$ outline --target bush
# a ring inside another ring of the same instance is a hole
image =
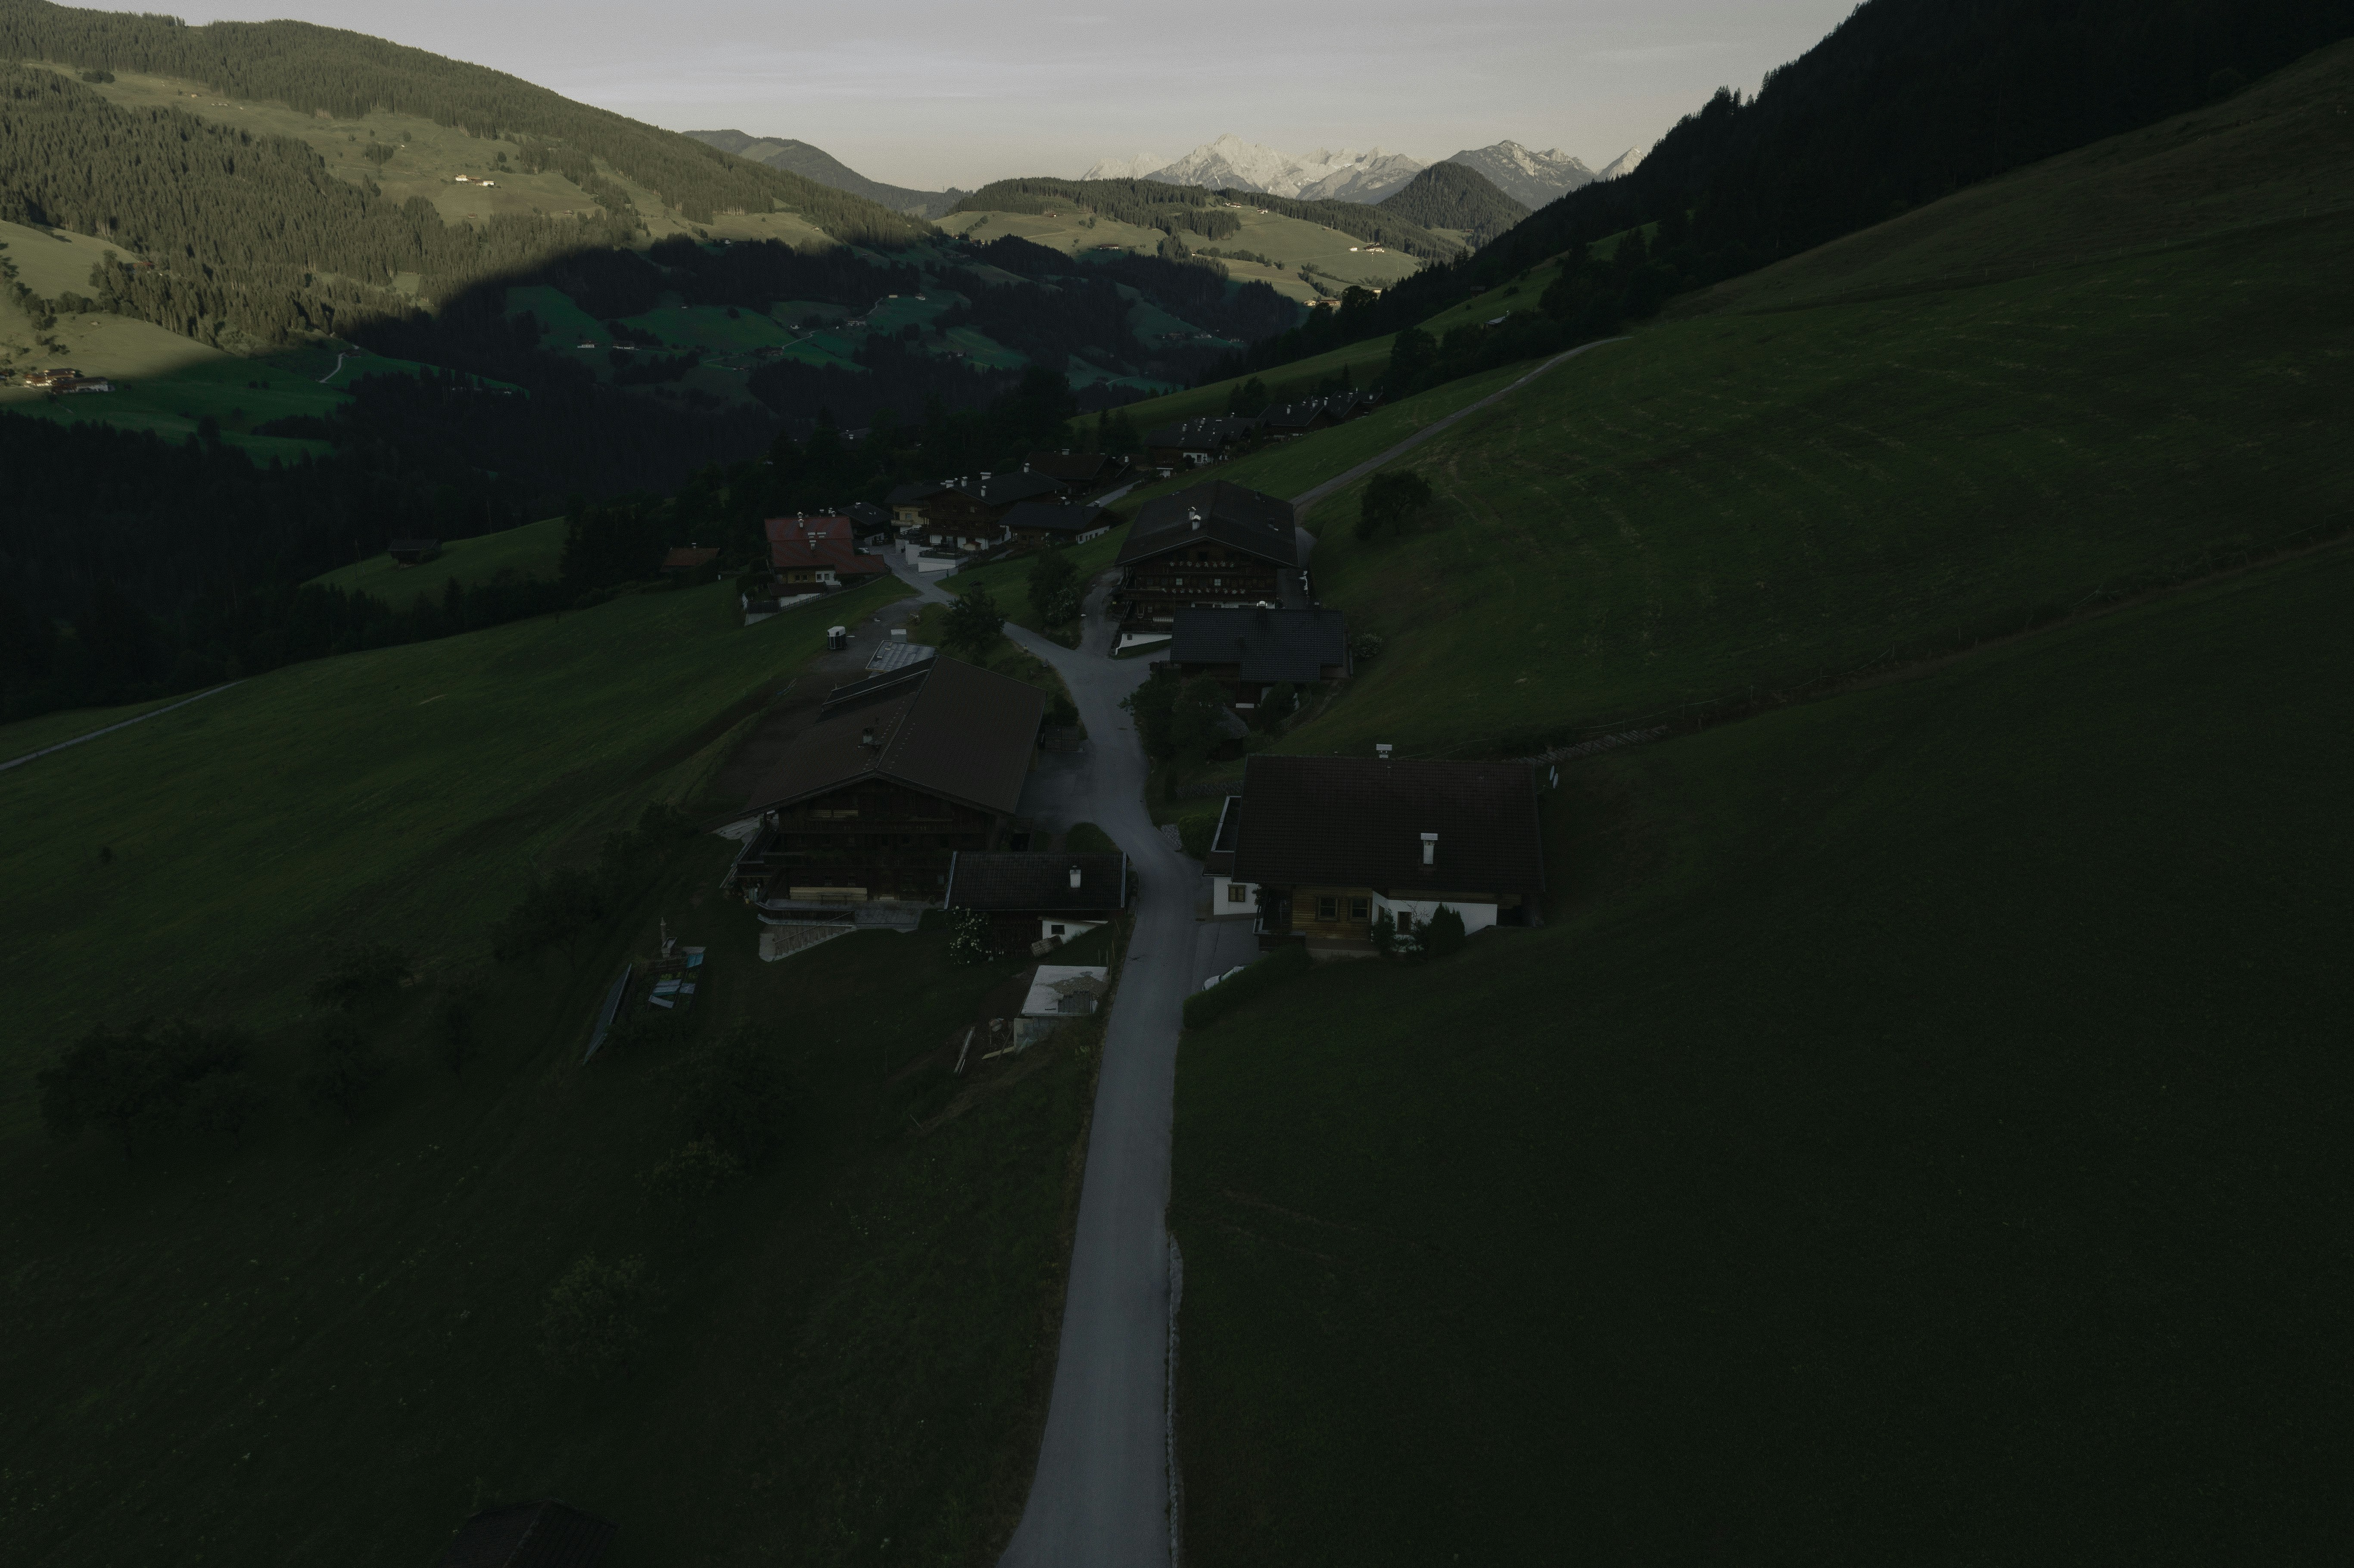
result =
[[[181,1019],[158,1030],[147,1020],[122,1032],[97,1025],[36,1078],[43,1119],[52,1136],[69,1140],[89,1127],[100,1127],[117,1138],[127,1154],[144,1138],[176,1128],[227,1132],[233,1139],[264,1103],[264,1095],[248,1074],[252,1044],[249,1034],[235,1026],[201,1027]]]
[[[631,1348],[642,1334],[652,1295],[643,1258],[631,1256],[608,1265],[592,1255],[584,1255],[557,1282],[548,1292],[541,1321],[541,1343],[545,1357],[561,1372],[592,1378],[605,1376],[625,1365]]]
[[[386,944],[354,946],[345,949],[334,970],[313,986],[309,998],[314,1005],[337,1008],[347,1012],[394,994],[413,978],[407,954]]]
[[[949,953],[952,961],[968,966],[987,963],[996,957],[989,917],[980,910],[957,906],[946,912],[950,933]]]
[[[795,1104],[790,1079],[772,1057],[761,1051],[750,1034],[739,1033],[697,1055],[686,1067],[687,1086],[681,1107],[690,1139],[703,1140],[748,1167],[757,1165],[783,1145],[790,1134]]]
[[[1422,934],[1423,945],[1432,958],[1446,957],[1461,950],[1467,940],[1463,917],[1458,911],[1441,904],[1434,911]]]
[[[1005,618],[985,587],[975,587],[960,595],[946,614],[943,643],[951,651],[963,651],[977,660],[985,656],[1000,638]]]
[[[1304,943],[1288,942],[1246,967],[1243,972],[1187,998],[1183,1009],[1185,1028],[1204,1029],[1268,991],[1308,972],[1313,962]]]
[[[348,1120],[355,1120],[372,1099],[376,1086],[388,1071],[391,1064],[365,1039],[356,1026],[348,1020],[334,1018],[321,1027],[313,1040],[312,1065],[297,1078],[297,1086],[307,1100],[320,1108],[336,1110]]]
[[[658,874],[666,854],[679,839],[693,833],[693,822],[672,805],[656,800],[644,807],[635,830],[607,833],[594,868],[562,867],[536,882],[493,931],[493,952],[501,961],[514,961],[551,944],[564,946],[568,959],[577,960],[581,939],[626,907]]]
[[[1073,825],[1066,834],[1066,848],[1068,853],[1119,853],[1119,847],[1115,841],[1096,823],[1083,821]]]
[[[1354,532],[1359,540],[1371,540],[1382,530],[1398,531],[1431,503],[1434,497],[1430,485],[1418,474],[1408,470],[1374,474],[1361,495],[1360,514]]]

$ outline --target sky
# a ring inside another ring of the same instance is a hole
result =
[[[1183,6],[1047,0],[875,0],[822,6],[772,0],[568,0],[559,7],[540,0],[228,0],[180,10],[190,23],[286,16],[357,30],[504,70],[573,98],[674,130],[729,128],[812,143],[873,179],[930,190],[1020,175],[1076,176],[1098,159],[1151,152],[1172,159],[1227,132],[1289,152],[1378,146],[1427,162],[1506,139],[1576,154],[1596,168],[1630,147],[1646,147],[1722,84],[1754,92],[1764,72],[1801,54],[1852,9],[1854,0],[1359,0],[1344,5],[1196,0]]]

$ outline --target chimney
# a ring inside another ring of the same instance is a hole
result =
[[[867,727],[862,730],[862,747],[872,748],[876,746],[876,731],[872,727]],[[1427,863],[1428,850],[1426,850],[1426,863]],[[1432,835],[1426,835],[1426,839]]]
[[[1392,743],[1377,743],[1375,747],[1377,758],[1383,760],[1390,759],[1393,749]]]
[[[1422,865],[1430,866],[1435,865],[1435,855],[1438,835],[1435,832],[1424,832],[1419,835],[1422,846]]]
[[[1068,884],[1070,888],[1076,889],[1080,887],[1082,883],[1082,871],[1078,865],[1074,864],[1069,868],[1068,876]]]

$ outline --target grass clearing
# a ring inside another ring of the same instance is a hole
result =
[[[2348,982],[2338,955],[2344,782],[2354,764],[2344,605],[2354,557],[2344,552],[2263,570],[1985,652],[1927,675],[1575,765],[1547,801],[1555,907],[1547,929],[1495,933],[1436,968],[1332,965],[1189,1037],[1178,1087],[1172,1222],[1187,1266],[1179,1422],[1188,1558],[1204,1564],[1542,1561],[1566,1537],[1601,1558],[1797,1558],[1972,1560],[2035,1541],[2039,1556],[2317,1558],[2334,1408],[2309,1361],[2338,1300],[2327,1246],[2349,1194],[2339,1152]]]
[[[0,996],[16,1025],[0,1061],[0,1140],[33,1136],[30,1071],[95,1018],[193,1012],[275,1027],[303,1012],[302,993],[325,954],[344,943],[383,939],[412,947],[431,971],[471,961],[531,870],[577,853],[634,810],[631,780],[704,748],[698,732],[734,705],[779,686],[821,646],[827,625],[866,613],[904,590],[891,587],[740,627],[729,585],[627,596],[590,611],[536,618],[466,635],[285,667],[178,711],[0,776],[0,792],[19,829],[0,841],[14,935]]]
[[[553,578],[558,573],[566,539],[566,519],[557,517],[465,539],[444,541],[436,559],[416,566],[403,566],[383,554],[314,577],[312,583],[371,596],[403,610],[420,596],[438,602],[451,580],[469,588],[490,581],[504,570],[528,578]]]
[[[596,609],[291,668],[0,777],[17,831],[0,842],[0,882],[9,888],[8,1036],[0,1068],[0,1248],[16,1263],[0,1375],[32,1412],[0,1442],[0,1531],[26,1563],[101,1563],[207,1555],[399,1564],[429,1557],[470,1511],[495,1499],[556,1494],[623,1524],[613,1562],[870,1562],[892,1542],[926,1562],[989,1562],[1018,1518],[1043,1418],[1094,1070],[1092,1030],[1032,1050],[961,1101],[940,1047],[1016,969],[950,964],[945,931],[849,936],[779,964],[759,963],[752,913],[712,895],[735,845],[707,835],[682,842],[660,882],[578,952],[487,966],[482,937],[536,866],[572,861],[653,798],[716,812],[711,781],[750,715],[821,646],[825,626],[868,613],[902,591],[895,584],[741,629],[721,587],[623,597]],[[96,1135],[58,1146],[33,1121],[30,1075],[90,1022],[146,1013],[239,1021],[255,1028],[269,1107],[240,1140],[154,1143],[133,1163]],[[795,1106],[785,1155],[684,1212],[650,1207],[646,1176],[684,1141],[684,1063],[741,1030],[790,1075]],[[424,985],[357,1017],[392,1068],[355,1121],[309,1108],[293,1090],[317,1017],[303,996],[342,944],[386,940],[412,953]],[[606,1383],[559,1376],[539,1356],[539,1318],[552,1283],[584,1255],[644,1258],[656,1289],[633,1364]],[[650,955],[663,919],[673,938],[708,947],[696,1010],[619,1036],[583,1068],[587,1024],[624,955]],[[483,1058],[455,1077],[435,1062],[434,1012],[450,981],[481,974]],[[0,731],[6,756],[124,715],[51,715]]]
[[[1438,492],[1431,525],[1407,537],[1361,544],[1338,526],[1321,528],[1320,593],[1392,646],[1287,747],[1345,753],[1387,739],[1409,754],[1471,753],[1693,714],[2023,628],[2098,598],[2340,527],[2354,466],[2336,437],[2343,364],[2354,336],[2327,280],[2354,262],[2354,216],[2330,216],[2019,280],[1896,299],[1665,323],[1574,361],[1434,440],[1404,461]],[[1353,515],[1354,488],[1323,502],[1319,516]]]

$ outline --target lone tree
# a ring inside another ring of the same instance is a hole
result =
[[[252,1038],[233,1025],[207,1028],[179,1020],[157,1028],[144,1020],[128,1030],[94,1027],[37,1078],[43,1119],[52,1135],[69,1140],[93,1125],[116,1137],[128,1155],[147,1136],[179,1128],[227,1132],[233,1139],[261,1106],[265,1097],[248,1072]]]
[[[1001,636],[1005,618],[986,588],[976,587],[959,596],[947,613],[943,641],[951,651],[964,651],[977,660],[986,655]]]
[[[1052,625],[1076,618],[1078,572],[1065,554],[1051,549],[1040,552],[1031,564],[1026,585],[1031,603],[1042,619]]]
[[[1172,784],[1182,770],[1204,760],[1223,736],[1225,697],[1223,688],[1208,675],[1183,681],[1167,665],[1157,666],[1152,676],[1123,700],[1123,705],[1135,716],[1140,743],[1148,755],[1165,766],[1164,783]]]
[[[1410,470],[1376,474],[1367,484],[1361,499],[1361,510],[1354,534],[1361,540],[1370,540],[1384,529],[1396,531],[1433,502],[1433,492],[1426,480]]]

